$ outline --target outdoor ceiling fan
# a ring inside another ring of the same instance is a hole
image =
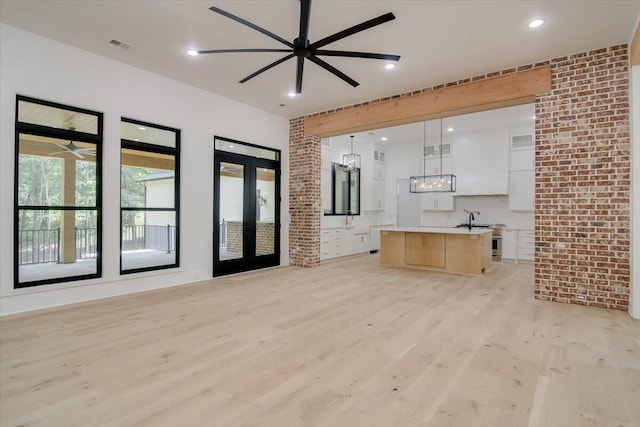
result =
[[[357,33],[395,19],[394,13],[387,13],[343,30],[312,43],[308,39],[310,18],[311,0],[300,0],[300,12],[299,35],[291,42],[257,25],[223,10],[213,6],[208,9],[249,27],[279,42],[288,47],[287,49],[224,49],[195,51],[195,54],[265,52],[281,52],[289,54],[269,64],[239,81],[239,83],[244,83],[264,72],[292,58],[297,57],[296,85],[295,93],[300,94],[302,90],[304,60],[307,59],[328,71],[354,87],[359,86],[358,82],[318,57],[323,56],[348,57],[398,61],[401,57],[397,55],[362,52],[321,49],[322,47]]]
[[[85,155],[95,156],[95,149],[87,148],[79,148],[75,145],[73,141],[69,141],[68,145],[54,144],[59,147],[63,150],[61,151],[50,153],[50,155],[65,153],[70,153],[79,158],[83,160]]]

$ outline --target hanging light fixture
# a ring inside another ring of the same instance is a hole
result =
[[[426,175],[426,120],[423,124],[423,176],[410,176],[410,193],[416,193],[441,192],[456,192],[456,176],[452,174],[442,174],[442,145],[443,141],[442,126],[442,119],[440,119],[440,144],[439,148],[440,158],[440,175]]]
[[[361,163],[361,155],[354,153],[353,144],[353,140],[354,136],[351,134],[351,150],[349,154],[343,154],[343,163],[345,170],[350,171],[354,171],[360,169]]]

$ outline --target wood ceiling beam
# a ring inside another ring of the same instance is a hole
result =
[[[324,115],[305,118],[304,136],[327,137],[370,130],[433,119],[524,104],[534,102],[536,94],[543,94],[551,91],[551,68],[547,66],[460,85],[442,88],[405,97],[333,112]]]
[[[638,25],[635,30],[635,31],[630,47],[630,58],[632,66],[640,65],[640,25]]]

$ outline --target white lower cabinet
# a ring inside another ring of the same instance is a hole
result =
[[[517,252],[517,230],[513,229],[503,229],[502,232],[502,260],[515,260]]]
[[[533,261],[535,256],[534,252],[535,250],[535,239],[533,230],[519,230],[518,235],[518,249],[517,247],[518,260]]]
[[[528,229],[504,229],[502,232],[502,260],[525,261],[533,261],[535,257],[535,243],[534,230]]]
[[[369,252],[369,227],[361,227],[351,226],[349,227],[344,227],[321,229],[320,259],[325,260],[350,255]]]

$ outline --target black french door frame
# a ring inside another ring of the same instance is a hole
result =
[[[215,150],[214,159],[213,238],[213,277],[265,268],[280,265],[280,234],[281,226],[280,203],[280,180],[281,176],[280,161],[254,157],[223,151]],[[243,166],[244,173],[243,194],[243,215],[242,258],[220,260],[220,197],[220,169],[221,163],[231,163]],[[274,223],[274,254],[262,255],[256,255],[256,213],[257,199],[256,188],[257,176],[256,172],[257,168],[267,168],[275,171],[275,191],[274,198],[275,202]],[[250,144],[234,141],[245,146]],[[263,149],[267,147],[258,147]]]

